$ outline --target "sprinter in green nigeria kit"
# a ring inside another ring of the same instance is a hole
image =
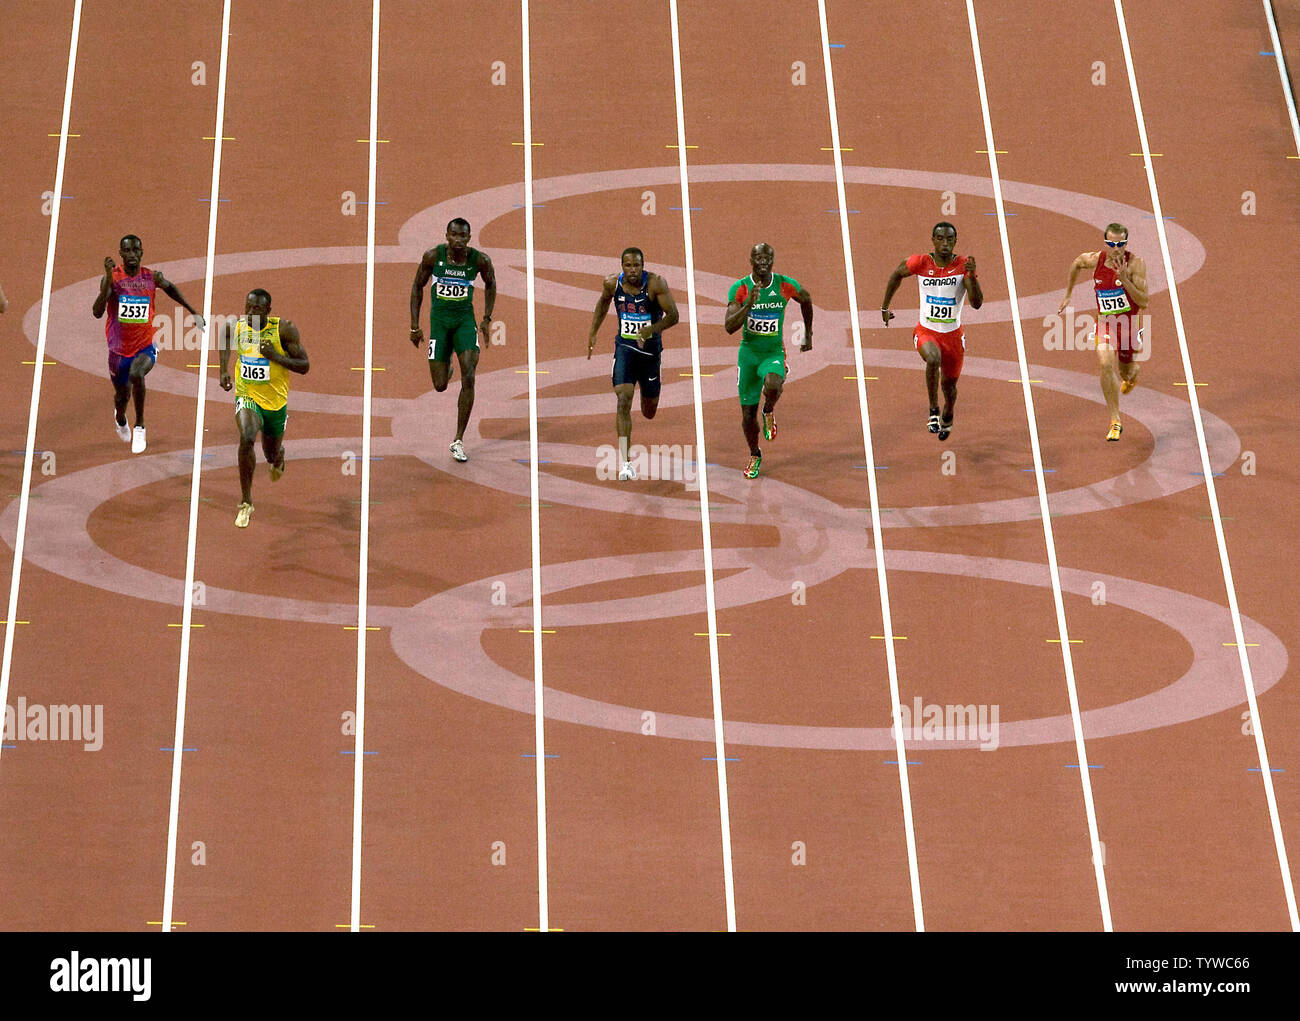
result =
[[[431,283],[430,330],[428,341],[429,370],[435,390],[440,393],[446,390],[450,379],[452,353],[454,349],[461,371],[461,385],[458,401],[457,433],[449,448],[452,458],[459,463],[467,461],[463,438],[474,402],[476,369],[480,353],[476,334],[481,331],[486,347],[497,291],[493,266],[487,254],[468,246],[472,227],[464,218],[455,218],[447,224],[446,242],[424,253],[413,282],[410,303],[411,324],[410,340],[417,349],[425,342],[419,322],[424,287]],[[483,279],[485,296],[483,317],[476,330],[473,302],[474,282],[480,275]]]
[[[805,338],[800,351],[812,350],[813,304],[809,294],[795,279],[772,273],[775,254],[772,245],[760,242],[752,248],[750,257],[752,273],[731,285],[724,324],[727,333],[732,334],[743,327],[738,356],[738,388],[742,414],[742,427],[751,455],[744,473],[746,478],[758,478],[763,454],[758,444],[759,428],[757,415],[760,396],[763,402],[763,437],[771,443],[778,434],[773,410],[781,395],[787,372],[784,344],[784,319],[787,303],[792,299],[800,304],[805,328]]]

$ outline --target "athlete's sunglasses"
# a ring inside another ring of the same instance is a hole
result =
[[[1111,248],[1122,248],[1126,246],[1128,240],[1112,241],[1108,239],[1105,239],[1105,244]]]

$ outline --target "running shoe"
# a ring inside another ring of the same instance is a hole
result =
[[[1128,380],[1121,380],[1121,394],[1129,394],[1137,385],[1136,377]]]
[[[241,502],[239,506],[235,522],[236,527],[240,528],[244,528],[248,527],[252,513],[254,509],[253,505],[248,502]]]
[[[461,440],[457,439],[452,441],[449,447],[451,455],[455,461],[462,463],[466,462],[468,458]]]
[[[1105,439],[1110,442],[1114,442],[1120,439],[1123,429],[1121,422],[1112,422]]]
[[[278,481],[284,473],[285,469],[285,456],[282,449],[279,463],[269,465],[269,473],[271,481]]]
[[[132,438],[132,431],[129,425],[125,421],[119,423],[116,418],[116,412],[114,418],[114,423],[117,434],[120,440],[124,442],[131,442]]]
[[[955,424],[953,420],[941,420],[940,427],[938,434],[938,439],[943,442],[948,438],[953,430]]]
[[[621,481],[635,481],[637,478],[636,470],[632,463],[629,461],[623,463],[619,471],[618,478]]]
[[[132,447],[132,453],[137,454],[143,453],[147,448],[146,435],[146,431],[145,427],[136,425],[134,428],[131,439]]]
[[[941,421],[938,409],[931,409],[927,422],[927,428],[930,433],[938,433],[941,426]]]
[[[777,425],[775,420],[774,413],[765,412],[762,417],[763,419],[763,433],[765,441],[771,442],[777,437]]]
[[[743,473],[745,478],[752,479],[759,477],[762,458],[761,454],[751,456],[746,468]]]

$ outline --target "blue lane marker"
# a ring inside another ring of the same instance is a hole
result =
[[[530,463],[529,459],[515,459],[516,463],[524,464],[528,464]],[[542,460],[537,462],[540,465],[553,463],[549,460]]]
[[[702,207],[687,207],[689,211],[702,211]],[[671,211],[682,211],[682,207],[669,207]]]
[[[840,43],[828,43],[828,48],[845,48],[846,44]]]
[[[545,753],[543,757],[549,759],[554,758],[558,758],[560,754]],[[529,758],[536,758],[536,753],[522,753],[520,757]]]
[[[162,747],[159,751],[170,752],[175,751],[174,747]],[[193,747],[187,748],[182,747],[182,752],[194,752],[198,749]]]
[[[1259,51],[1259,55],[1264,56],[1271,57],[1275,57],[1277,54],[1273,51]]]
[[[1017,216],[1018,214],[1014,212],[1004,212],[1004,216]],[[992,212],[985,212],[984,215],[994,216],[998,215],[996,211]]]
[[[858,469],[866,470],[869,466],[865,465],[854,465],[853,468]],[[875,466],[876,470],[888,470],[888,466],[880,465]]]
[[[841,210],[837,208],[833,208],[825,211],[828,213],[838,214]],[[860,213],[860,210],[854,209],[848,209],[846,213],[852,214],[856,214]]]
[[[355,749],[345,749],[340,751],[340,754],[346,755],[355,754]],[[370,751],[363,751],[362,755],[373,755],[377,754],[377,751],[372,750]]]
[[[919,761],[905,760],[907,765],[914,765],[918,766],[922,763]],[[899,764],[897,760],[885,760],[883,764],[894,765]]]
[[[228,198],[218,198],[217,201],[219,203],[228,202],[232,201]],[[203,202],[209,202],[211,201],[210,197],[203,197],[198,199],[198,201]]]
[[[1104,767],[1099,764],[1089,764],[1088,768],[1093,769],[1099,769]],[[1080,768],[1079,764],[1066,764],[1066,768]]]
[[[1285,772],[1285,769],[1274,767],[1270,767],[1270,773],[1278,773]],[[1248,767],[1248,771],[1255,772],[1261,772],[1260,767]]]
[[[726,762],[737,762],[741,760],[738,758],[727,757],[723,759]],[[714,757],[703,757],[702,761],[716,762],[718,758]]]
[[[1197,477],[1204,477],[1204,472],[1198,471],[1194,471],[1189,473],[1190,474]],[[1212,475],[1214,477],[1224,477],[1224,473],[1220,472],[1213,472]]]
[[[5,744],[0,746],[0,748],[7,749],[16,749],[17,746],[13,744]]]
[[[545,203],[534,203],[532,208],[545,208]],[[519,209],[525,208],[523,204],[514,204],[512,208]]]
[[[1169,220],[1175,219],[1174,215],[1165,215],[1161,218]],[[1154,214],[1143,214],[1141,218],[1155,218]]]

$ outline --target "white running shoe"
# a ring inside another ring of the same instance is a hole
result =
[[[116,414],[115,412],[114,421],[115,429],[120,440],[124,442],[131,442],[132,438],[132,432],[131,428],[126,422],[118,423],[116,419]]]
[[[449,450],[451,455],[455,461],[463,463],[468,460],[462,441],[458,439],[450,443]]]
[[[136,426],[131,435],[132,453],[137,454],[144,453],[147,447],[146,436],[146,429],[142,426]]]
[[[635,481],[637,478],[636,470],[632,463],[629,461],[623,463],[619,471],[618,479],[621,481]]]

